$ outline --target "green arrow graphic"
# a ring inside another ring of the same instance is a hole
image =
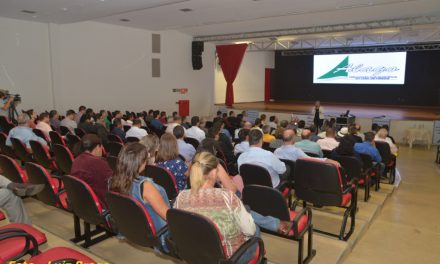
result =
[[[327,79],[337,77],[348,77],[348,73],[346,70],[348,66],[349,62],[349,56],[348,56],[343,60],[338,64],[338,65],[328,72],[317,79]]]

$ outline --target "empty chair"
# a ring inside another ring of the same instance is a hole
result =
[[[144,175],[147,177],[152,178],[155,183],[163,187],[167,194],[168,198],[170,201],[174,200],[177,196],[179,191],[178,190],[177,184],[175,178],[171,172],[166,169],[157,166],[147,165],[145,171],[142,175]]]
[[[193,138],[185,137],[184,140],[186,143],[190,144],[195,148],[193,149],[197,149],[199,145],[199,141],[197,139]]]
[[[97,263],[96,261],[85,255],[73,249],[64,247],[55,247],[37,255],[29,259],[26,263],[52,263],[57,264],[66,263]]]
[[[75,237],[71,240],[76,243],[83,241],[82,247],[87,248],[108,238],[113,235],[112,231],[108,223],[109,212],[103,209],[96,195],[87,183],[73,176],[66,175],[62,177],[69,202],[69,207],[72,211],[74,215],[74,227]],[[81,234],[80,220],[83,220],[84,224],[84,233]],[[95,225],[96,227],[92,232],[91,225]],[[101,235],[92,239],[92,236],[95,236],[101,233]]]
[[[51,156],[47,148],[44,146],[38,141],[31,140],[29,143],[30,143],[33,154],[33,156],[36,162],[41,165],[46,169],[55,171],[59,169],[58,168],[56,164],[54,159]]]
[[[314,231],[337,237],[341,240],[348,240],[355,228],[355,217],[357,206],[357,193],[356,185],[351,182],[347,183],[341,172],[340,167],[333,164],[318,160],[301,158],[296,161],[295,170],[295,193],[296,199],[303,202],[303,207],[307,207],[307,203],[311,203],[315,206],[335,206],[345,209],[341,228],[339,234],[334,234],[320,230]],[[349,232],[345,233],[348,217],[351,221]]]
[[[2,263],[9,263],[9,261],[13,261],[21,259],[24,256],[28,254],[34,256],[38,254],[39,250],[39,246],[47,242],[45,234],[30,225],[14,223],[15,224],[8,224],[0,227],[0,260],[2,260]]]
[[[43,139],[47,142],[51,142],[50,141],[44,133],[39,129],[35,129],[37,128],[33,129],[33,133],[39,137]]]
[[[23,162],[21,163],[29,162],[33,162],[32,155],[28,150],[25,144],[20,140],[16,138],[11,138],[11,140],[13,147],[14,152],[18,158]]]
[[[200,264],[237,263],[241,256],[250,248],[257,246],[254,258],[249,263],[265,263],[264,253],[265,254],[263,241],[259,238],[253,237],[246,242],[228,259],[227,256],[226,247],[221,243],[222,239],[220,234],[216,225],[206,217],[195,213],[176,209],[170,209],[167,213],[167,218],[171,239],[169,243],[172,250],[177,253],[179,257],[187,263],[196,264]]]
[[[127,142],[139,142],[139,138],[135,137],[128,137],[126,138]]]
[[[62,136],[66,136],[67,134],[71,133],[70,129],[69,128],[64,126],[60,126],[60,131]]]
[[[5,155],[0,155],[0,167],[2,171],[2,175],[3,175],[11,181],[17,183],[26,183],[28,182],[28,178],[26,172],[22,169],[21,168],[15,160]]]
[[[348,156],[340,156],[335,159],[335,160],[339,162],[343,168],[346,174],[347,180],[350,181],[354,179],[357,184],[362,185],[366,188],[365,189],[364,201],[367,202],[370,196],[370,189],[369,178],[367,174],[363,174],[362,172],[363,166],[362,162],[355,158],[356,157]]]
[[[66,137],[68,142],[68,146],[72,151],[75,146],[75,145],[79,143],[81,139],[77,136],[72,134],[67,134]]]
[[[74,130],[76,137],[77,135],[80,139],[81,138],[85,135],[86,135],[86,133],[83,129],[79,128],[75,128]]]
[[[62,145],[67,146],[65,141],[63,137],[56,131],[50,131],[49,134],[51,141],[52,146],[54,144],[58,144]]]
[[[385,142],[379,141],[375,141],[375,145],[379,152],[382,158],[382,163],[386,164],[385,165],[385,170],[388,174],[389,171],[389,182],[390,184],[394,184],[395,178],[396,158],[391,152],[391,150],[389,144]]]
[[[110,134],[107,136],[109,141],[111,142],[115,142],[123,144],[125,143],[123,141],[118,135]]]
[[[123,144],[116,142],[109,142],[106,147],[107,149],[108,155],[117,157],[119,154],[119,153],[123,147]]]
[[[63,188],[61,179],[53,178],[48,173],[45,168],[35,163],[30,162],[25,165],[28,178],[30,183],[35,184],[44,184],[45,188],[40,192],[36,195],[37,199],[45,203],[46,204],[64,209],[67,209],[67,205],[66,201],[67,195]]]
[[[109,155],[108,157],[107,155],[107,161],[109,165],[113,172],[113,174],[116,170],[116,166],[118,157]]]
[[[114,192],[110,192],[106,194],[107,202],[112,215],[111,217],[118,227],[118,231],[130,241],[140,246],[153,248],[157,248],[164,252],[159,237],[169,230],[166,226],[159,230],[156,229],[150,216],[144,206],[138,201],[132,197]]]
[[[55,158],[55,162],[56,162],[58,168],[63,175],[67,175],[70,174],[71,169],[74,158],[72,153],[71,152],[67,147],[63,145],[62,145],[57,144],[53,145],[53,150]]]
[[[291,211],[287,205],[285,199],[279,191],[270,187],[255,185],[249,185],[244,187],[242,195],[242,199],[244,204],[249,206],[252,210],[264,216],[271,216],[279,219],[282,221],[290,221],[294,223],[288,235],[284,235],[279,233],[268,230],[262,228],[261,231],[277,236],[296,241],[298,241],[298,264],[307,263],[312,259],[316,252],[312,247],[313,230],[312,229],[312,211],[308,208],[304,208],[299,212]],[[308,240],[307,256],[303,259],[303,252],[304,236],[309,231]]]
[[[0,133],[0,149],[2,153],[10,157],[16,158],[15,152],[14,151],[12,147],[6,145],[7,135],[5,133],[1,132]]]

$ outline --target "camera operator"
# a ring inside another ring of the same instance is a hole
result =
[[[7,97],[7,96],[4,92],[0,91],[0,116],[3,116],[8,117],[8,111],[11,106],[12,102],[14,101],[14,97],[12,96]]]

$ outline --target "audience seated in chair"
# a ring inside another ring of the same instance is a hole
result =
[[[77,156],[73,162],[70,175],[77,177],[88,184],[96,194],[101,204],[106,208],[105,195],[108,191],[108,182],[111,177],[113,172],[106,160],[102,158],[103,147],[101,139],[97,135],[91,134],[87,134],[82,138],[78,147],[80,148],[79,152],[82,153]]]
[[[215,184],[219,181],[218,166],[218,159],[212,154],[208,152],[201,152],[195,157],[191,166],[191,173],[190,177],[191,185],[191,189],[182,191],[178,196],[174,205],[174,208],[188,211],[200,214],[208,218],[216,224],[223,239],[222,244],[230,245],[227,249],[227,256],[228,258],[234,254],[237,249],[251,237],[260,235],[257,225],[275,232],[279,232],[284,234],[288,233],[292,225],[290,221],[282,221],[273,217],[260,215],[252,211],[249,212],[244,206],[240,199],[225,184],[224,188],[214,188]],[[241,258],[238,263],[246,263],[254,257],[257,246],[250,248]]]
[[[388,130],[385,128],[380,128],[376,134],[375,139],[373,140],[378,141],[386,142],[390,147],[391,153],[395,156],[399,155],[398,154],[398,147],[394,144],[392,140],[388,135]]]
[[[173,117],[173,121],[167,125],[167,127],[165,131],[166,133],[173,134],[173,130],[177,125],[181,125],[182,123],[182,118],[180,116],[176,115]],[[186,134],[186,130],[185,128],[185,132]]]
[[[169,208],[171,207],[165,190],[160,186],[154,183],[151,178],[148,178],[138,174],[145,170],[149,157],[149,150],[143,145],[139,143],[132,143],[125,146],[118,157],[117,165],[117,169],[111,180],[111,190],[115,192],[132,196],[144,206],[150,216],[155,228],[157,232],[166,225],[166,214]],[[160,237],[162,246],[166,251],[167,247],[165,242],[168,235],[168,231]],[[167,134],[172,137],[174,136]]]
[[[184,141],[185,132],[184,127],[183,127],[179,125],[173,129],[173,134],[176,138],[178,147],[179,154],[183,156],[185,160],[190,162],[193,158],[195,154],[196,151],[193,145],[189,144]]]
[[[197,139],[200,142],[207,137],[205,133],[200,127],[201,124],[200,119],[198,116],[193,116],[191,120],[191,128],[187,129],[185,135],[186,137],[191,138]]]
[[[26,114],[20,114],[17,119],[18,125],[18,126],[11,129],[9,133],[6,141],[6,145],[8,146],[12,146],[11,138],[16,138],[18,139],[25,144],[27,149],[28,149],[29,153],[31,153],[31,147],[29,142],[32,140],[35,140],[39,142],[45,146],[47,146],[47,142],[43,139],[35,134],[29,126],[29,122],[30,120],[28,115]]]
[[[239,132],[238,137],[240,141],[240,143],[236,144],[234,147],[234,155],[237,156],[237,155],[246,151],[250,148],[249,141],[249,135],[250,129],[241,129]]]
[[[141,120],[139,119],[135,119],[132,124],[132,127],[127,131],[126,136],[127,138],[130,137],[138,138],[139,140],[148,135],[148,134],[146,130],[141,128]]]
[[[179,191],[181,191],[185,189],[187,185],[188,166],[185,162],[179,158],[179,153],[178,148],[177,141],[174,135],[166,133],[160,138],[160,143],[159,148],[156,159],[158,166],[166,169],[170,171],[174,175]]]
[[[29,119],[28,126],[33,129],[36,128],[36,122],[38,117],[36,112],[32,109],[28,110],[23,112],[28,115]]]
[[[243,120],[241,123],[241,127],[236,129],[234,133],[234,137],[235,139],[239,138],[238,134],[241,129],[248,129],[248,130],[252,129],[252,123]]]
[[[333,150],[329,158],[336,159],[341,156],[348,156],[353,157],[362,162],[362,160],[359,154],[360,153],[355,152],[354,147],[355,143],[351,137],[347,136],[346,136],[342,138],[341,137],[339,146],[334,149]]]
[[[50,139],[49,132],[53,131],[50,125],[50,123],[49,114],[45,112],[43,113],[41,113],[38,117],[38,122],[35,128],[40,130],[48,140]]]
[[[324,150],[330,150],[330,151],[337,147],[339,144],[335,137],[335,131],[333,128],[329,127],[328,127],[325,132],[325,138],[321,139],[320,138],[317,142],[323,151]]]
[[[126,138],[126,133],[123,128],[122,124],[122,120],[119,118],[115,118],[113,122],[114,126],[111,132],[113,134],[117,136],[119,136],[124,143],[127,141]]]
[[[151,127],[152,125],[155,129],[159,130],[163,130],[164,128],[164,126],[160,119],[160,113],[157,109],[157,111],[154,111],[152,120],[150,121]]]
[[[60,126],[62,126],[67,127],[70,131],[70,133],[74,134],[74,129],[77,128],[77,124],[75,120],[75,118],[76,114],[75,114],[74,110],[68,110],[66,113],[66,114],[65,118],[61,121]]]
[[[263,142],[268,143],[270,143],[276,139],[272,134],[271,136],[271,127],[268,125],[264,125],[262,129],[263,131]]]
[[[58,111],[54,110],[49,111],[50,125],[52,127],[58,132],[60,131],[60,122],[59,117],[60,119]]]
[[[366,132],[364,138],[365,136],[365,141],[361,143],[357,143],[354,145],[354,149],[356,153],[362,154],[366,154],[370,156],[375,164],[380,164],[380,175],[384,175],[383,174],[385,167],[386,166],[382,163],[382,158],[378,150],[375,146],[375,136],[373,132]]]
[[[306,153],[312,153],[322,158],[323,157],[323,153],[319,144],[310,140],[310,138],[312,134],[310,130],[308,129],[302,129],[301,136],[301,141],[295,143],[295,146],[301,149]]]
[[[284,163],[279,160],[272,152],[262,149],[263,141],[262,142],[263,133],[258,129],[252,129],[249,133],[249,139],[250,149],[242,153],[239,157],[237,162],[239,167],[243,164],[249,164],[258,165],[264,168],[268,171],[271,176],[272,183],[273,187],[277,187],[280,184],[281,180],[285,180],[288,178],[289,172],[286,171],[286,167]]]
[[[86,111],[86,107],[84,106],[80,106],[78,109],[78,113],[76,114],[75,119],[75,120],[78,125],[81,121],[82,116],[84,115]]]
[[[159,149],[160,141],[160,140],[157,135],[153,134],[149,134],[141,139],[139,143],[140,143],[145,146],[146,146],[149,152],[149,158],[147,166],[148,165],[155,165],[156,163],[156,156]]]

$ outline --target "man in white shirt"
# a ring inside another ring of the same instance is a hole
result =
[[[251,123],[247,121],[245,121],[242,126],[242,128],[239,128],[234,131],[234,138],[239,138],[239,136],[238,135],[241,129],[248,129],[248,130],[252,129],[252,123]]]
[[[326,130],[325,138],[321,139],[320,138],[317,142],[321,148],[323,150],[327,150],[331,151],[335,148],[339,146],[339,142],[335,139],[336,134],[334,129],[329,127]]]
[[[250,130],[248,129],[241,129],[238,135],[239,139],[241,142],[235,145],[234,150],[234,155],[236,156],[246,151],[250,148],[249,141],[249,134]]]
[[[285,164],[278,159],[272,152],[262,149],[263,141],[263,134],[260,130],[256,129],[252,129],[249,133],[249,141],[250,147],[247,151],[242,153],[238,159],[238,165],[239,169],[242,164],[252,164],[261,166],[268,170],[271,177],[273,187],[277,187],[280,183],[280,176],[287,178],[287,174],[285,176],[286,168]]]
[[[180,125],[178,125],[173,129],[173,133],[177,140],[177,142],[179,154],[185,158],[185,161],[192,161],[193,158],[196,152],[195,147],[194,149],[193,145],[189,144],[184,141],[184,136],[185,134],[184,127]]]
[[[135,137],[139,139],[139,140],[148,135],[147,131],[141,128],[140,128],[142,123],[140,119],[135,119],[131,128],[127,131],[126,136],[126,138],[131,137]]]
[[[77,123],[73,120],[75,120],[75,114],[74,110],[68,110],[66,113],[66,117],[61,121],[60,126],[68,127],[67,128],[71,131],[69,132],[74,133],[74,129],[77,128]]]
[[[269,122],[268,124],[271,128],[275,130],[276,128],[277,130],[278,124],[278,118],[275,116],[270,116],[269,118]]]
[[[44,134],[46,137],[48,141],[50,141],[49,132],[52,131],[50,124],[49,114],[45,112],[40,114],[38,119],[39,119],[38,123],[35,128],[41,130]]]
[[[173,132],[174,128],[178,125],[181,125],[182,121],[182,118],[181,117],[176,115],[176,116],[173,117],[173,122],[168,124],[167,127],[165,131],[166,133],[173,134]],[[186,131],[184,127],[185,132],[186,134]]]
[[[191,120],[191,123],[192,127],[186,130],[186,132],[185,136],[189,138],[193,138],[198,140],[200,143],[204,138],[205,140],[206,135],[204,131],[199,127],[200,125],[200,118],[197,116],[193,116]]]

